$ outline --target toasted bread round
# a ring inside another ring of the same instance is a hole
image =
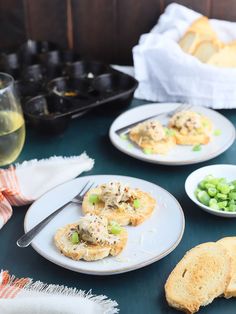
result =
[[[223,294],[230,280],[231,260],[225,248],[221,244],[213,242],[207,242],[199,245],[188,251],[180,262],[179,262],[171,273],[165,285],[165,292],[167,301],[170,306],[188,313],[194,313],[199,310],[200,306],[204,306],[212,302],[213,299]]]
[[[211,134],[213,127],[213,126],[210,120],[206,117],[203,116],[201,117],[203,126],[199,133],[191,134],[193,133],[185,134],[181,134],[177,128],[169,126],[170,127],[174,130],[175,133],[176,143],[180,145],[192,145],[207,144],[210,142],[211,138]]]
[[[61,252],[64,255],[74,260],[78,260],[82,259],[86,261],[93,261],[105,258],[109,255],[115,256],[119,254],[124,248],[127,242],[128,235],[126,230],[123,228],[121,232],[117,237],[117,242],[114,244],[93,244],[86,242],[87,243],[74,244],[69,240],[68,235],[71,229],[76,227],[78,225],[75,223],[73,224],[69,224],[64,227],[60,228],[56,233],[54,237],[54,242],[57,247]]]
[[[91,204],[88,197],[92,194],[96,194],[101,195],[101,190],[98,186],[97,188],[91,189],[85,196],[83,200],[82,207],[83,213],[86,214],[88,213],[106,217],[110,221],[115,221],[122,226],[130,225],[136,226],[140,224],[150,217],[156,205],[156,201],[148,193],[138,190],[136,190],[138,197],[142,203],[142,209],[137,209],[133,212],[127,211],[122,210],[118,208],[116,209],[104,209],[104,202],[100,201],[95,204]]]
[[[224,293],[225,298],[236,297],[236,237],[225,237],[217,242],[224,246],[231,258],[231,272],[230,281]]]
[[[143,149],[150,149],[152,153],[161,154],[166,154],[168,153],[170,149],[176,145],[176,141],[174,136],[168,136],[164,139],[158,142],[157,142],[150,140],[142,139],[144,140],[140,141],[140,134],[132,130],[129,133],[129,138],[134,142],[140,147]]]

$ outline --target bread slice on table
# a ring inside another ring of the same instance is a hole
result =
[[[217,242],[224,246],[231,258],[231,270],[230,281],[224,293],[225,298],[236,297],[236,237],[225,237]]]
[[[88,213],[103,216],[107,218],[109,222],[111,221],[115,221],[122,226],[125,226],[131,224],[132,226],[136,226],[140,224],[150,217],[155,208],[156,204],[156,200],[149,194],[140,190],[136,190],[137,197],[140,201],[142,206],[134,211],[125,210],[118,208],[104,209],[104,202],[100,200],[97,204],[92,204],[89,200],[90,195],[93,194],[101,195],[101,187],[96,187],[96,188],[89,190],[83,199],[82,208],[83,213],[86,214]]]
[[[149,150],[153,153],[151,154],[159,154],[163,155],[167,154],[170,150],[172,148],[176,145],[176,141],[174,136],[166,136],[166,138],[157,142],[150,140],[145,139],[141,140],[140,134],[134,130],[131,130],[129,133],[129,138],[134,142],[140,147],[145,150],[146,149],[151,149]]]
[[[86,243],[73,244],[70,240],[68,235],[72,230],[76,228],[77,224],[75,223],[73,224],[69,224],[64,227],[60,228],[56,233],[54,237],[54,242],[56,246],[60,251],[64,255],[74,260],[80,260],[82,259],[86,261],[93,261],[102,259],[110,255],[115,256],[119,254],[124,248],[127,242],[128,236],[127,232],[123,227],[121,232],[117,236],[117,242],[114,244],[94,244],[86,242]]]
[[[217,297],[223,294],[230,280],[231,260],[225,248],[221,244],[213,242],[207,242],[199,245],[187,252],[180,262],[179,262],[171,273],[165,285],[165,293],[168,304],[173,307],[186,313],[195,313],[199,310],[200,306],[204,306],[212,302]]]

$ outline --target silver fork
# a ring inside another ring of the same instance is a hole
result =
[[[146,118],[133,123],[121,128],[115,131],[116,134],[120,136],[121,134],[125,134],[129,132],[129,130],[138,124],[155,118],[158,117],[162,116],[162,115],[166,117],[170,117],[178,112],[185,110],[186,110],[192,107],[191,105],[187,104],[181,104],[181,105],[176,108],[176,109],[166,112],[162,112],[158,114],[151,116],[150,116]]]
[[[66,207],[71,203],[82,204],[83,199],[85,195],[91,188],[94,184],[95,183],[90,184],[89,180],[82,188],[76,196],[71,200],[56,210],[51,214],[48,216],[35,226],[29,231],[19,238],[16,243],[20,247],[26,247],[31,243],[34,238],[50,221]]]

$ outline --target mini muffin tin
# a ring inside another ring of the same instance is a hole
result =
[[[78,117],[84,114],[89,110],[96,108],[102,108],[104,112],[123,108],[129,105],[138,83],[134,78],[113,69],[108,65],[99,62],[86,60],[81,60],[78,54],[71,50],[59,50],[55,44],[46,41],[40,42],[29,40],[16,51],[0,53],[0,71],[11,74],[15,80],[15,87],[21,99],[23,110],[27,120],[30,124],[41,132],[52,133],[58,133],[63,131],[69,124],[71,118]]]

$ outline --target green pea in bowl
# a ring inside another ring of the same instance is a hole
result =
[[[187,178],[185,182],[185,190],[190,199],[203,210],[211,214],[223,217],[236,217],[236,165],[218,164],[220,165],[213,165],[200,168],[190,174]]]

